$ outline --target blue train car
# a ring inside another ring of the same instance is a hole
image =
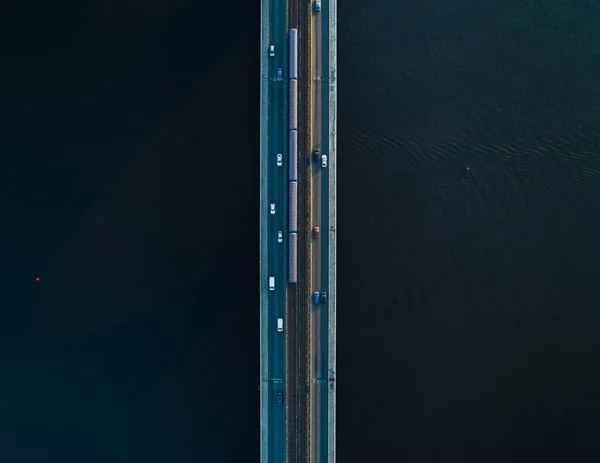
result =
[[[297,206],[297,182],[290,182],[289,185],[289,232],[297,232],[298,213]]]
[[[289,233],[289,256],[288,261],[289,279],[289,283],[297,283],[297,233]]]
[[[298,95],[297,86],[298,82],[296,80],[292,80],[289,84],[289,98],[290,102],[289,107],[289,130],[297,130],[298,102]]]
[[[292,130],[289,134],[289,181],[297,181],[298,171],[298,163],[297,140],[297,132]]]
[[[290,63],[289,70],[290,68],[290,80],[297,79],[298,57],[298,33],[297,29],[290,29],[289,36],[289,41],[290,49],[289,53]]]

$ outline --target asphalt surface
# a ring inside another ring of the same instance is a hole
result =
[[[327,413],[328,387],[328,329],[329,317],[327,304],[315,304],[313,299],[311,306],[311,425],[311,462],[328,462],[328,417]],[[327,0],[323,0],[321,12],[312,11],[311,43],[312,47],[312,134],[313,148],[318,148],[321,155],[328,155],[329,142],[327,100],[329,90],[327,70],[328,23],[327,19],[329,7]],[[329,278],[328,268],[329,224],[329,182],[328,167],[323,168],[320,161],[312,163],[311,217],[313,224],[320,227],[320,239],[312,238],[311,291],[329,292],[328,284]]]
[[[320,405],[323,385],[314,381],[323,377],[323,362],[320,354],[322,349],[327,347],[321,344],[320,329],[322,325],[323,306],[315,304],[313,298],[311,305],[311,390],[311,451],[312,461],[321,461],[322,444],[320,437],[321,428],[327,423],[321,423],[324,418]],[[312,108],[312,149],[318,148],[321,154],[328,154],[321,142],[322,138],[322,94],[322,46],[320,29],[321,23],[321,13],[315,11],[313,6],[312,13],[311,42],[312,64]],[[321,210],[323,169],[319,161],[313,159],[311,169],[312,180],[311,185],[311,219],[313,226],[319,226],[323,238],[328,234],[324,227]],[[322,238],[314,239],[314,232],[311,239],[312,252],[311,257],[311,293],[323,291],[322,284]]]
[[[329,363],[329,352],[330,314],[328,306],[334,303],[329,286],[330,280],[330,255],[329,251],[331,231],[330,216],[330,173],[324,171],[321,177],[321,199],[320,210],[324,233],[321,243],[322,252],[320,266],[323,270],[320,280],[322,291],[326,291],[330,295],[328,305],[320,305],[319,328],[319,336],[321,348],[318,352],[321,369],[319,373],[319,378],[328,381],[333,377]],[[320,56],[320,63],[323,71],[319,74],[321,78],[318,92],[321,99],[321,119],[322,123],[320,128],[322,143],[326,152],[330,146],[329,119],[329,103],[330,91],[329,60],[330,0],[322,0],[322,10],[319,14],[320,22],[316,29],[319,35],[318,41],[321,45]],[[334,385],[330,382],[319,384],[319,408],[321,412],[320,418],[319,441],[320,446],[319,451],[320,462],[328,462],[332,450],[329,446],[328,436],[331,431],[328,417],[329,397],[328,393]],[[327,170],[331,168],[332,156],[327,152],[329,160]]]
[[[272,216],[269,210],[267,231],[268,276],[275,276],[275,291],[269,291],[268,312],[269,353],[268,351],[269,403],[269,461],[280,462],[285,461],[286,445],[286,413],[287,393],[285,381],[286,332],[277,332],[277,318],[283,318],[286,322],[285,307],[287,280],[287,222],[288,158],[288,89],[287,82],[288,70],[287,15],[286,3],[275,0],[270,2],[269,15],[269,45],[275,45],[275,56],[269,58],[268,71],[269,80],[268,101],[268,163],[267,167],[268,187],[268,203],[275,203],[276,213]],[[277,392],[284,392],[284,403],[281,407],[277,405]],[[276,81],[277,68],[283,68],[284,81]],[[283,165],[279,167],[276,160],[278,152],[283,155]],[[283,242],[279,244],[277,236],[279,230],[283,232]],[[268,46],[263,52],[269,54]]]

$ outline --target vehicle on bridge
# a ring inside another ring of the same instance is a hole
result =
[[[275,277],[271,276],[270,278],[269,276],[269,290],[273,291],[275,288]]]
[[[319,304],[319,296],[320,296],[318,291],[315,291],[314,296],[314,302],[315,304]]]
[[[282,166],[282,155],[283,154],[279,153],[277,155],[277,166]]]
[[[322,160],[322,167],[325,168],[327,167],[327,157],[326,155],[322,155],[321,162]]]
[[[283,330],[283,320],[282,318],[278,318],[277,323],[277,330],[278,332],[282,332]]]
[[[327,304],[327,294],[326,292],[322,292],[320,296],[320,303],[323,304]]]
[[[269,55],[270,57],[274,57],[275,55],[275,49],[274,45],[270,45],[269,51]]]
[[[275,203],[271,203],[270,206],[270,212],[271,214],[275,214]]]
[[[283,242],[283,235],[282,231],[278,231],[278,242],[281,243]]]
[[[320,157],[320,152],[318,148],[315,148],[313,151],[314,159],[315,161],[319,161]]]
[[[282,392],[281,391],[277,393],[277,406],[281,406],[283,403],[283,401],[284,397]]]
[[[318,226],[315,226],[314,229],[314,238],[317,239],[319,238],[320,234],[320,230]]]
[[[315,10],[318,11],[316,12],[321,11],[321,0],[315,0]]]
[[[277,81],[282,81],[282,68],[278,68],[277,73]]]

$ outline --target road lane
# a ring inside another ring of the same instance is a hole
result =
[[[278,243],[277,234],[280,229],[285,233],[287,194],[287,176],[284,170],[287,165],[287,102],[286,81],[276,81],[277,68],[287,69],[287,17],[286,2],[272,1],[270,5],[270,22],[269,44],[260,52],[268,54],[269,45],[275,45],[275,57],[269,57],[268,73],[269,77],[268,122],[269,137],[268,146],[268,191],[269,203],[275,203],[276,213],[272,216],[269,212],[268,233],[268,276],[275,276],[275,290],[269,292],[269,313],[268,317],[269,355],[269,458],[270,462],[282,462],[285,458],[285,406],[277,406],[276,399],[278,391],[286,394],[284,379],[285,375],[285,332],[277,332],[277,318],[285,318],[285,301],[287,273],[285,265],[287,260],[285,243]],[[278,168],[276,158],[277,153],[283,153],[284,166]]]
[[[323,377],[323,367],[320,353],[323,348],[320,335],[322,323],[322,306],[317,305],[312,302],[311,331],[311,454],[314,462],[320,461],[321,444],[320,439],[323,417],[320,405],[323,387],[321,383],[313,382]],[[321,95],[322,89],[322,48],[320,28],[321,24],[321,15],[315,11],[313,6],[311,10],[311,30],[312,80],[311,84],[312,106],[312,130],[313,149],[318,148],[321,154],[326,154],[326,148],[322,143],[321,129],[322,101]],[[313,178],[311,195],[312,199],[311,210],[313,226],[319,226],[321,231],[321,237],[327,234],[327,229],[323,228],[321,208],[322,184],[323,169],[320,162],[313,157],[312,164],[312,174]],[[322,278],[322,238],[315,239],[313,233],[312,246],[312,264],[311,292],[317,291],[322,292],[321,282]]]
[[[328,304],[313,304],[311,324],[311,378],[314,382],[311,386],[311,455],[314,462],[327,462],[327,441],[328,421],[327,410],[328,388]],[[324,50],[327,50],[328,26],[324,10],[328,10],[328,4],[324,0],[322,12],[316,12],[312,7],[312,26],[311,30],[312,58],[312,129],[313,148],[319,148],[321,155],[328,155],[329,137],[327,124],[323,127],[323,121],[328,121],[326,104],[329,87],[327,69],[324,65]],[[314,225],[318,225],[321,231],[319,240],[313,240],[312,267],[313,271],[311,281],[312,291],[328,292],[328,242],[329,232],[328,209],[328,167],[322,168],[320,159],[312,168],[312,216]]]

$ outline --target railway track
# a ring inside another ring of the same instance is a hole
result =
[[[308,51],[307,24],[309,7],[305,0],[291,0],[288,15],[288,29],[297,28],[299,32],[298,75],[298,260],[298,281],[296,285],[288,285],[287,372],[288,407],[287,426],[287,463],[305,463],[307,459],[307,350],[308,288],[306,279],[307,271],[307,238],[310,227],[307,221],[307,175],[306,156],[309,151],[307,140],[308,121],[307,106],[308,72],[306,59]]]

